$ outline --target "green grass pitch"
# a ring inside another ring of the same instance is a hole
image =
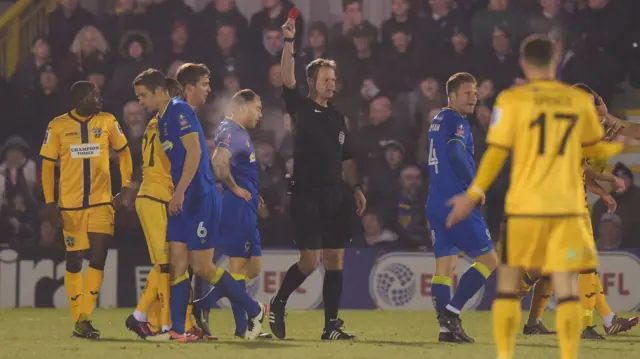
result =
[[[16,309],[0,311],[0,359],[68,359],[75,358],[104,359],[146,358],[153,359],[178,358],[182,359],[209,358],[233,359],[237,358],[326,359],[410,358],[495,359],[490,312],[464,312],[463,318],[466,331],[477,340],[474,344],[454,345],[437,343],[437,326],[434,312],[384,311],[342,311],[341,316],[349,327],[345,328],[358,334],[357,340],[352,342],[323,342],[319,340],[323,317],[323,311],[290,312],[287,318],[288,339],[284,340],[262,340],[250,342],[233,338],[233,319],[230,311],[214,311],[211,316],[212,330],[220,337],[220,341],[184,344],[172,343],[152,343],[139,340],[124,327],[124,319],[132,311],[128,309],[106,310],[97,310],[93,318],[95,326],[102,331],[102,339],[94,341],[83,340],[71,337],[72,326],[67,309]],[[581,342],[580,359],[640,358],[640,328],[635,328],[631,331],[602,341]],[[516,359],[550,359],[559,357],[556,336],[528,336],[518,335]],[[552,327],[554,323],[554,313],[548,313],[544,320]],[[598,331],[603,332],[600,325]]]

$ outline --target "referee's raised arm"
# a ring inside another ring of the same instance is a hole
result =
[[[282,27],[284,39],[284,46],[281,61],[281,78],[284,86],[290,89],[295,89],[296,84],[295,73],[294,53],[295,29],[295,20],[290,17]]]

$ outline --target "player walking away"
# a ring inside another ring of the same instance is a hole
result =
[[[463,193],[471,183],[475,174],[475,167],[473,155],[473,139],[469,124],[465,117],[473,113],[477,101],[476,80],[470,73],[457,73],[450,77],[446,84],[446,89],[448,96],[448,107],[442,110],[433,120],[428,133],[430,181],[429,193],[426,203],[426,210],[433,234],[436,263],[435,275],[431,284],[440,326],[439,342],[474,342],[463,330],[459,315],[465,304],[475,295],[498,265],[498,261],[487,226],[478,207],[474,210],[472,216],[450,230],[446,229],[445,221],[450,210],[447,201],[456,194]],[[460,250],[476,260],[462,276],[455,294],[451,298],[451,285]]]
[[[166,238],[167,218],[166,209],[173,192],[173,184],[169,171],[170,166],[169,161],[162,148],[157,131],[157,114],[148,124],[143,136],[142,157],[142,183],[138,180],[132,181],[132,188],[139,188],[135,202],[136,210],[147,241],[151,261],[154,266],[148,275],[146,284],[135,311],[126,319],[125,326],[143,339],[158,332],[170,330],[171,322],[169,307],[169,275],[170,271]],[[182,87],[175,79],[166,79],[168,91],[171,97],[182,96]],[[186,330],[192,334],[197,334],[197,328],[188,315],[185,325]]]
[[[244,89],[235,94],[231,101],[231,116],[223,120],[218,127],[215,136],[216,149],[211,160],[215,175],[223,184],[223,207],[221,221],[221,237],[216,247],[221,249],[229,258],[229,269],[232,277],[242,286],[246,288],[246,284],[259,275],[261,268],[261,257],[262,253],[260,235],[257,226],[257,209],[262,205],[258,190],[258,163],[256,159],[255,148],[247,130],[255,128],[262,115],[262,105],[260,97],[252,90]],[[230,302],[236,325],[235,336],[244,339],[247,326],[247,316],[245,310],[236,302]],[[208,317],[209,308],[225,295],[219,287],[215,287],[206,299],[206,308],[203,312],[203,317]],[[267,333],[261,333],[260,338],[272,337]]]
[[[343,340],[353,339],[354,335],[342,331],[343,322],[338,316],[342,289],[344,248],[350,243],[349,220],[352,214],[348,211],[342,174],[353,191],[358,215],[362,215],[366,205],[366,200],[362,191],[353,159],[354,153],[344,117],[328,103],[334,96],[336,87],[335,62],[320,58],[313,61],[307,66],[306,75],[310,90],[309,97],[302,97],[296,89],[296,81],[294,73],[294,60],[295,20],[289,18],[282,28],[286,40],[281,62],[284,100],[295,127],[294,152],[294,185],[291,191],[291,217],[296,245],[300,251],[300,260],[289,268],[276,295],[271,301],[270,325],[273,334],[280,339],[286,337],[285,318],[285,307],[289,297],[322,262],[325,269],[323,289],[323,297],[325,312],[325,324],[321,340]]]
[[[122,181],[122,193],[129,191],[132,168],[132,161],[126,138],[113,115],[101,111],[102,99],[98,88],[90,82],[82,81],[72,85],[71,93],[74,109],[66,114],[57,117],[49,123],[40,153],[43,159],[42,184],[49,219],[55,227],[62,226],[66,249],[66,271],[64,277],[65,288],[75,326],[73,336],[92,339],[100,338],[100,331],[93,327],[90,317],[94,309],[101,287],[109,240],[113,237],[114,227],[114,206],[128,206],[126,195],[112,200],[109,154],[112,148],[118,155]],[[56,204],[54,198],[54,166],[59,159],[60,163],[59,197]],[[81,271],[83,257],[90,262],[83,279]]]
[[[172,329],[150,338],[157,340],[175,340],[181,342],[195,341],[194,337],[186,334],[184,326],[191,287],[187,268],[190,262],[196,275],[206,279],[213,285],[218,285],[224,289],[232,300],[239,302],[248,313],[248,328],[245,336],[249,339],[255,339],[260,332],[265,312],[264,306],[250,298],[225,270],[216,267],[213,261],[213,243],[215,236],[220,236],[219,227],[221,200],[208,159],[209,157],[203,130],[191,106],[180,98],[171,99],[168,94],[164,74],[152,69],[139,74],[134,81],[135,90],[141,104],[151,111],[159,111],[158,124],[159,137],[170,164],[170,171],[175,190],[168,204],[167,240],[169,244],[169,259],[171,270],[170,304]],[[195,85],[184,86],[188,97],[191,90],[205,99],[209,80],[209,70],[202,64],[184,64],[180,70],[185,71],[189,68],[196,68],[199,73]]]
[[[625,318],[617,316],[608,305],[598,273],[594,270],[588,270],[580,273],[578,280],[578,285],[581,302],[585,311],[582,334],[582,339],[605,339],[602,335],[597,332],[593,323],[593,310],[597,309],[603,321],[604,330],[607,335],[612,335],[629,330],[638,324],[638,317]],[[615,212],[617,205],[615,199],[595,181],[598,180],[610,183],[615,190],[624,190],[624,181],[611,174],[603,173],[607,161],[596,161],[584,156],[584,166],[585,209],[588,215],[588,205],[586,197],[586,190],[601,197],[610,211]],[[534,329],[545,328],[540,319],[548,302],[548,298],[540,306],[534,307],[537,298],[534,292],[528,326],[524,327],[523,334],[548,334]],[[608,112],[606,106],[600,97],[587,84],[577,84],[572,87],[583,90],[588,93],[594,102],[599,115],[605,123]],[[588,216],[590,234],[593,239],[591,222]],[[525,280],[530,277],[525,272]],[[552,289],[546,297],[551,294]]]
[[[583,313],[575,276],[584,270],[597,268],[598,262],[597,254],[584,207],[584,194],[581,175],[583,150],[591,158],[607,158],[622,151],[623,145],[601,141],[604,136],[593,102],[584,92],[554,80],[556,65],[552,42],[543,36],[534,35],[524,40],[520,52],[520,63],[529,83],[503,92],[499,95],[494,110],[494,116],[487,138],[488,148],[482,160],[476,177],[467,192],[450,199],[453,207],[446,224],[451,227],[470,215],[499,172],[508,155],[512,155],[511,185],[506,198],[506,238],[503,254],[503,265],[499,268],[497,285],[498,295],[493,305],[494,335],[499,359],[511,359],[514,353],[516,333],[520,325],[521,315],[519,296],[519,284],[524,270],[551,274],[558,305],[556,317],[561,359],[577,359]]]

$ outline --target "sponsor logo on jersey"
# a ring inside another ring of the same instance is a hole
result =
[[[99,156],[101,152],[100,144],[94,143],[90,143],[86,144],[70,145],[71,158],[90,158]]]

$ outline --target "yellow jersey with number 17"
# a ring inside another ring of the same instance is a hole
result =
[[[583,158],[583,146],[592,146],[600,142],[604,135],[604,130],[599,121],[592,99],[583,91],[554,80],[547,81],[535,81],[525,85],[504,91],[498,97],[495,106],[493,119],[487,137],[487,144],[510,149],[512,158],[511,180],[506,199],[505,210],[507,215],[546,216],[584,215]],[[622,145],[606,144],[612,148],[607,152],[611,154],[622,149]]]
[[[174,187],[170,173],[170,163],[162,147],[158,133],[158,122],[156,116],[149,122],[143,135],[142,152],[142,171],[143,177],[141,185],[138,192],[138,197],[145,197],[157,200],[163,202],[168,202],[173,195]]]

